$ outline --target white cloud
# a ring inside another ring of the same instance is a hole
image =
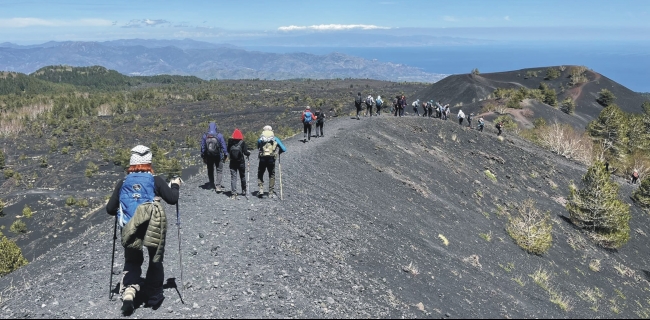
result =
[[[341,30],[360,29],[364,30],[383,29],[391,29],[388,27],[383,27],[372,25],[363,25],[359,24],[353,25],[329,24],[327,25],[298,26],[293,25],[289,26],[283,26],[278,28],[279,31],[293,31],[306,30],[329,31],[334,30],[336,31]]]
[[[163,24],[170,24],[171,22],[161,19],[152,20],[150,19],[134,19],[130,21],[121,27],[126,28],[131,28],[150,27],[155,26]]]
[[[84,27],[110,26],[114,23],[110,20],[100,19],[88,19],[66,20],[47,19],[35,18],[11,18],[7,19],[0,19],[0,27],[9,28],[19,28],[39,26],[44,27],[71,27],[69,26]]]
[[[509,16],[505,16],[503,19],[507,21],[510,21],[510,17]]]
[[[458,21],[458,19],[452,16],[445,16],[444,15],[443,20],[449,22],[454,22]]]

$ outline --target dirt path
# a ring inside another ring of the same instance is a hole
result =
[[[591,73],[595,76],[594,80],[587,82],[581,84],[574,88],[570,89],[570,95],[571,99],[575,102],[582,94],[582,90],[585,85],[589,83],[596,82],[600,80],[601,76],[600,74],[592,71],[587,71]]]

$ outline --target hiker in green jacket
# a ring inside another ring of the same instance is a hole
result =
[[[153,175],[151,150],[145,146],[139,145],[131,150],[130,166],[127,170],[127,176],[118,182],[106,206],[107,214],[116,216],[121,229],[121,242],[125,249],[124,254],[125,259],[122,279],[120,285],[120,291],[123,301],[122,312],[127,315],[132,313],[135,307],[134,300],[137,292],[144,291],[147,306],[155,307],[160,305],[164,299],[163,291],[164,271],[163,267],[164,249],[167,223],[165,214],[160,199],[171,205],[178,203],[180,183],[180,178],[172,179],[169,186],[162,177]],[[149,264],[144,284],[141,280],[142,266],[144,261],[143,246],[147,249],[149,257]]]

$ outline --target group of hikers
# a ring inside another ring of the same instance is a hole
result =
[[[182,180],[177,176],[168,183],[160,176],[154,176],[151,149],[140,144],[131,150],[130,164],[127,170],[127,175],[117,183],[106,207],[107,213],[115,217],[115,224],[113,249],[115,245],[117,225],[121,227],[121,242],[124,248],[124,267],[119,291],[122,299],[122,311],[126,316],[135,310],[135,297],[139,292],[143,292],[145,306],[157,307],[164,301],[163,290],[164,269],[163,265],[164,249],[167,227],[166,215],[160,202],[164,201],[171,205],[177,205]],[[208,188],[221,194],[225,189],[222,183],[224,165],[228,160],[231,178],[230,199],[236,199],[241,195],[248,197],[248,189],[246,174],[246,163],[250,171],[250,160],[251,150],[245,141],[242,131],[236,128],[227,142],[218,128],[214,121],[208,124],[207,132],[202,135],[200,155],[207,168]],[[287,151],[280,138],[276,137],[271,126],[266,125],[256,143],[259,161],[257,174],[258,190],[258,198],[276,198],[275,187],[275,166],[281,154]],[[320,108],[314,113],[309,106],[302,112],[300,120],[303,124],[303,143],[311,140],[312,125],[316,123],[316,137],[323,137],[323,126],[326,116]],[[362,102],[366,104],[366,116],[381,115],[383,101],[379,95],[375,100],[370,94],[364,101],[359,93],[355,102],[358,120],[361,112]],[[449,106],[431,101],[421,104],[425,117],[436,117],[445,120],[449,118]],[[403,117],[407,99],[403,96],[396,96],[393,102],[394,116]],[[149,257],[149,265],[144,282],[141,277],[144,259],[143,247],[147,249]],[[467,116],[461,110],[458,114],[459,126],[467,118],[470,129],[474,113]],[[264,176],[268,172],[268,195],[264,193]],[[417,100],[412,104],[415,114],[419,115],[418,107],[421,103]],[[484,124],[483,118],[478,119],[478,130],[482,132]],[[241,184],[241,193],[236,192],[238,179]],[[179,215],[177,206],[177,223],[180,229]],[[502,126],[500,122],[497,126],[500,135]],[[371,109],[376,106],[376,113]]]
[[[132,149],[127,175],[117,183],[106,207],[107,213],[115,217],[113,245],[113,261],[118,224],[121,230],[121,242],[124,249],[124,266],[119,288],[122,301],[122,313],[129,316],[136,307],[136,294],[149,307],[156,308],[164,301],[163,288],[164,272],[163,263],[167,225],[167,219],[161,201],[173,205],[178,205],[179,191],[183,181],[178,177],[174,177],[168,184],[161,175],[155,176],[152,166],[152,153],[149,147],[138,145]],[[245,177],[246,163],[251,153],[240,130],[236,128],[227,142],[219,131],[215,122],[210,122],[207,131],[201,138],[201,157],[208,170],[209,188],[219,193],[226,189],[221,184],[223,173],[223,166],[228,159],[231,176],[231,198],[236,199],[238,177],[241,182],[241,195],[247,196],[248,187]],[[267,125],[263,127],[261,135],[257,141],[259,163],[258,170],[258,198],[275,198],[275,165],[281,154],[287,151],[280,138],[275,136],[272,127]],[[141,278],[144,259],[143,248],[148,249],[149,263],[145,280]],[[264,176],[267,171],[269,176],[268,195],[264,193]],[[303,121],[311,116],[308,108],[303,114]],[[314,121],[319,117],[325,118],[324,114],[313,115]],[[180,220],[177,206],[177,223],[180,229]],[[111,269],[111,297],[112,293],[112,260]],[[215,180],[214,172],[216,168],[217,175]]]
[[[427,102],[422,102],[418,99],[411,104],[413,111],[413,115],[434,118],[438,118],[442,120],[448,120],[450,116],[450,109],[449,104],[442,105],[441,101],[435,102],[431,100]],[[360,113],[362,115],[364,104],[366,109],[364,116],[368,116],[372,117],[373,113],[373,106],[376,106],[376,116],[381,115],[381,109],[383,105],[383,101],[379,95],[374,99],[370,93],[364,100],[360,91],[354,101],[356,112],[356,119],[360,121]],[[391,112],[396,117],[403,117],[405,109],[407,105],[407,101],[404,95],[397,95],[393,100]],[[457,118],[461,127],[465,119],[467,119],[467,125],[471,130],[474,117],[474,112],[467,115],[460,109]],[[485,120],[480,116],[477,125],[477,130],[482,132],[485,125]],[[494,126],[498,131],[497,136],[501,136],[504,125],[501,121]],[[420,105],[424,111],[421,116],[419,109]]]

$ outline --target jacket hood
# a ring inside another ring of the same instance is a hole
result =
[[[214,122],[210,122],[209,125],[208,129],[208,133],[214,133],[214,134],[218,133],[217,128],[218,130],[216,123]]]
[[[243,140],[243,136],[240,130],[239,129],[235,129],[232,135],[232,138],[238,140]]]

